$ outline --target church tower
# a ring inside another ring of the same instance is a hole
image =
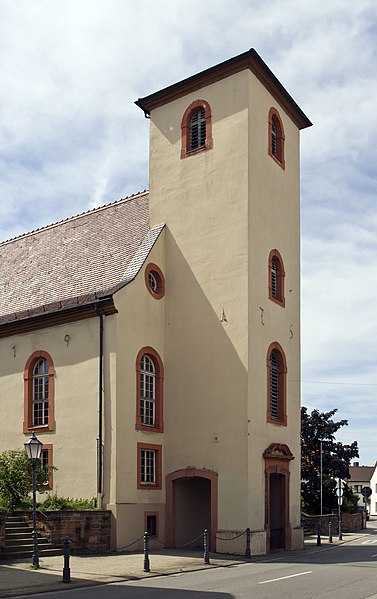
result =
[[[211,530],[212,548],[239,551],[234,533],[251,527],[252,553],[264,553],[275,548],[293,549],[302,547],[303,535],[300,526],[300,183],[299,132],[312,124],[258,55],[251,50],[136,102],[150,120],[150,226],[165,223],[165,273],[166,283],[164,349],[165,364],[163,469],[166,488],[166,542],[184,543],[206,527]]]

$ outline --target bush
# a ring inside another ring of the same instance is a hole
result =
[[[7,450],[0,453],[0,504],[4,510],[9,511],[17,509],[30,509],[31,503],[29,496],[30,490],[32,486],[32,478],[30,462],[26,455],[25,451],[21,449],[15,450]],[[36,470],[36,477],[37,487],[40,492],[44,492],[44,485],[47,481],[48,477],[48,469],[38,467]]]
[[[78,511],[83,510],[97,510],[96,501],[94,498],[90,500],[84,499],[78,499],[58,497],[56,493],[48,496],[44,501],[38,504],[38,508],[43,511],[44,510],[55,510],[53,511],[68,510]]]

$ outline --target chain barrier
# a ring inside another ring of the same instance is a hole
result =
[[[149,539],[167,549],[182,549],[191,546],[198,541],[204,537],[204,531],[198,535],[198,536],[191,540],[185,543],[177,545],[171,544],[167,544],[160,540],[155,538]],[[209,531],[206,533],[213,538],[222,541],[233,541],[241,537],[246,534],[247,535],[249,529],[245,529],[245,530],[238,534],[232,537],[227,538],[219,536]],[[134,545],[142,540],[145,540],[145,534],[144,534],[138,538],[130,543],[120,548],[119,551],[125,550]],[[79,544],[72,540],[70,542],[77,545]]]
[[[217,535],[210,532],[209,531],[210,536],[217,539],[217,540],[226,541],[232,541],[237,539],[246,534],[247,530],[246,528],[245,530],[241,532],[241,533],[231,538],[227,538],[221,537]]]
[[[144,533],[142,536],[132,542],[127,545],[124,546],[119,549],[119,551],[121,551],[130,547],[133,545],[134,545],[143,539],[144,539]]]
[[[157,539],[153,539],[153,541],[158,543],[164,547],[164,548],[171,549],[179,549],[187,547],[191,545],[203,537],[203,533],[200,534],[200,535],[186,543],[178,545],[172,545],[166,544],[163,542]]]

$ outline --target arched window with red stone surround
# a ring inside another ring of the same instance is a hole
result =
[[[284,146],[285,140],[283,124],[280,116],[277,110],[272,107],[269,112],[268,119],[268,153],[284,170],[285,168]]]
[[[196,100],[189,105],[183,116],[181,124],[181,158],[185,158],[193,154],[210,149],[211,149],[213,144],[212,139],[212,119],[211,110],[208,102],[201,100]]]
[[[139,352],[136,359],[136,429],[141,430],[146,430],[158,432],[163,432],[163,388],[164,372],[162,360],[156,351],[151,347],[144,347]]]
[[[24,371],[24,415],[23,432],[27,432],[40,430],[55,431],[54,408],[54,366],[51,356],[42,349],[33,353],[27,361]]]
[[[281,255],[277,249],[272,249],[269,255],[268,264],[268,276],[269,280],[268,283],[269,299],[284,307],[285,305],[284,284],[285,274],[283,260]]]
[[[286,376],[287,370],[285,354],[279,343],[275,342],[269,346],[267,354],[267,421],[271,423],[283,425],[287,425],[286,400]]]

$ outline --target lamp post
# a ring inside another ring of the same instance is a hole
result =
[[[38,542],[37,541],[36,512],[36,468],[42,452],[42,442],[37,439],[33,431],[30,439],[24,443],[25,451],[31,463],[32,469],[32,485],[33,507],[33,532],[32,530],[33,548],[32,563],[34,568],[39,568]]]
[[[323,440],[321,439],[319,440],[320,444],[320,514],[322,517],[323,513],[323,448],[322,443],[323,445]]]

